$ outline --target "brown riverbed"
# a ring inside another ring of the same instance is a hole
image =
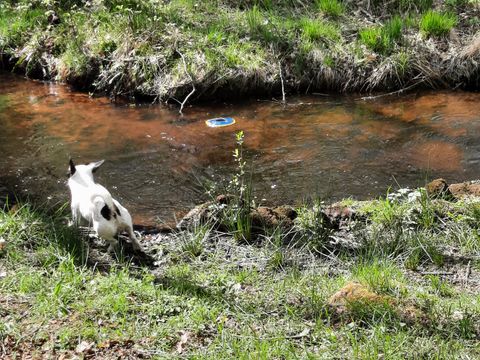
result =
[[[18,192],[31,194],[40,199],[63,202],[69,199],[65,185],[67,161],[70,155],[79,162],[107,159],[97,178],[133,212],[136,222],[150,222],[168,220],[206,198],[204,187],[209,183],[225,184],[234,170],[232,154],[235,144],[235,131],[244,130],[246,137],[245,146],[248,163],[253,171],[253,182],[258,203],[299,203],[308,198],[319,197],[330,200],[351,196],[365,198],[384,194],[389,187],[420,186],[428,179],[443,176],[451,182],[480,177],[480,93],[444,91],[415,93],[398,97],[384,97],[366,101],[355,97],[316,96],[289,98],[287,107],[271,101],[252,101],[234,105],[200,105],[186,109],[182,119],[175,110],[157,105],[113,105],[105,98],[90,98],[87,94],[75,92],[62,85],[30,81],[4,73],[0,73],[0,176],[15,185]],[[234,116],[236,125],[217,129],[207,128],[204,120],[223,115]]]

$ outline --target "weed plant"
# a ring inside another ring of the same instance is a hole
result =
[[[233,175],[227,187],[228,193],[234,197],[222,211],[222,222],[226,224],[228,229],[233,233],[237,241],[244,241],[249,242],[252,238],[252,221],[250,213],[253,204],[251,178],[251,174],[246,173],[246,162],[243,151],[244,135],[243,131],[239,131],[236,135],[236,147],[233,153],[233,157],[236,165],[236,171]]]

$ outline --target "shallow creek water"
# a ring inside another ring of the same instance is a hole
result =
[[[135,222],[146,223],[173,219],[195,204],[207,199],[204,187],[211,181],[223,185],[235,170],[232,154],[235,144],[235,131],[245,131],[245,151],[248,165],[253,171],[252,179],[257,202],[268,204],[291,203],[296,204],[313,197],[333,200],[350,196],[361,199],[385,194],[388,188],[424,185],[425,180],[443,176],[449,182],[480,178],[480,93],[450,92],[424,92],[396,97],[386,97],[365,101],[356,96],[317,96],[289,97],[287,107],[271,101],[250,101],[237,104],[203,105],[187,108],[182,119],[176,110],[159,105],[113,105],[105,98],[93,98],[62,85],[30,81],[5,73],[0,73],[0,181],[14,183],[18,191],[49,201],[66,202],[69,195],[65,184],[69,155],[79,163],[102,159],[107,159],[96,177],[133,213]],[[220,128],[208,128],[204,120],[222,115],[235,117],[236,125]]]

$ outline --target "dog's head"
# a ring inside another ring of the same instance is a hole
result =
[[[92,162],[88,164],[82,165],[75,165],[71,158],[69,161],[69,177],[72,178],[82,179],[86,181],[93,181],[93,175],[104,162],[103,160],[96,162]]]

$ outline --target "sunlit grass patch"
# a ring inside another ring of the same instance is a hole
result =
[[[41,8],[27,8],[20,11],[13,11],[7,8],[0,8],[0,45],[14,47],[18,42],[27,41],[31,33],[37,29],[46,25],[46,17]]]
[[[0,210],[0,236],[7,240],[6,250],[4,255],[7,259],[12,258],[19,259],[23,258],[22,252],[18,250],[24,248],[28,249],[39,250],[39,262],[47,266],[60,260],[65,256],[70,254],[80,262],[84,260],[85,245],[84,240],[76,228],[68,227],[63,223],[64,208],[59,209],[56,213],[48,215],[33,206],[28,204],[20,205],[16,204],[10,211],[4,211]],[[51,255],[47,257],[41,256],[44,250]]]
[[[322,20],[305,18],[301,22],[302,33],[305,40],[315,41],[336,42],[341,39],[341,35],[340,30],[336,26],[331,23]]]
[[[448,34],[453,27],[457,24],[457,18],[455,14],[449,13],[442,13],[435,11],[431,10],[424,14],[420,22],[420,29],[422,33],[426,36],[442,36]]]
[[[376,261],[377,262],[365,263],[360,263],[352,269],[352,274],[355,279],[369,287],[373,292],[380,294],[387,294],[398,297],[406,295],[406,288],[405,284],[406,280],[400,269],[391,261],[386,261],[382,262]]]
[[[382,53],[388,53],[392,51],[395,45],[402,38],[402,30],[404,25],[402,20],[399,16],[395,16],[380,27],[372,27],[363,29],[359,31],[360,41],[372,50]]]
[[[370,219],[375,223],[384,225],[388,227],[392,227],[397,224],[401,223],[404,218],[407,209],[406,205],[393,199],[390,199],[388,195],[386,197],[363,204],[361,211],[369,216]]]

